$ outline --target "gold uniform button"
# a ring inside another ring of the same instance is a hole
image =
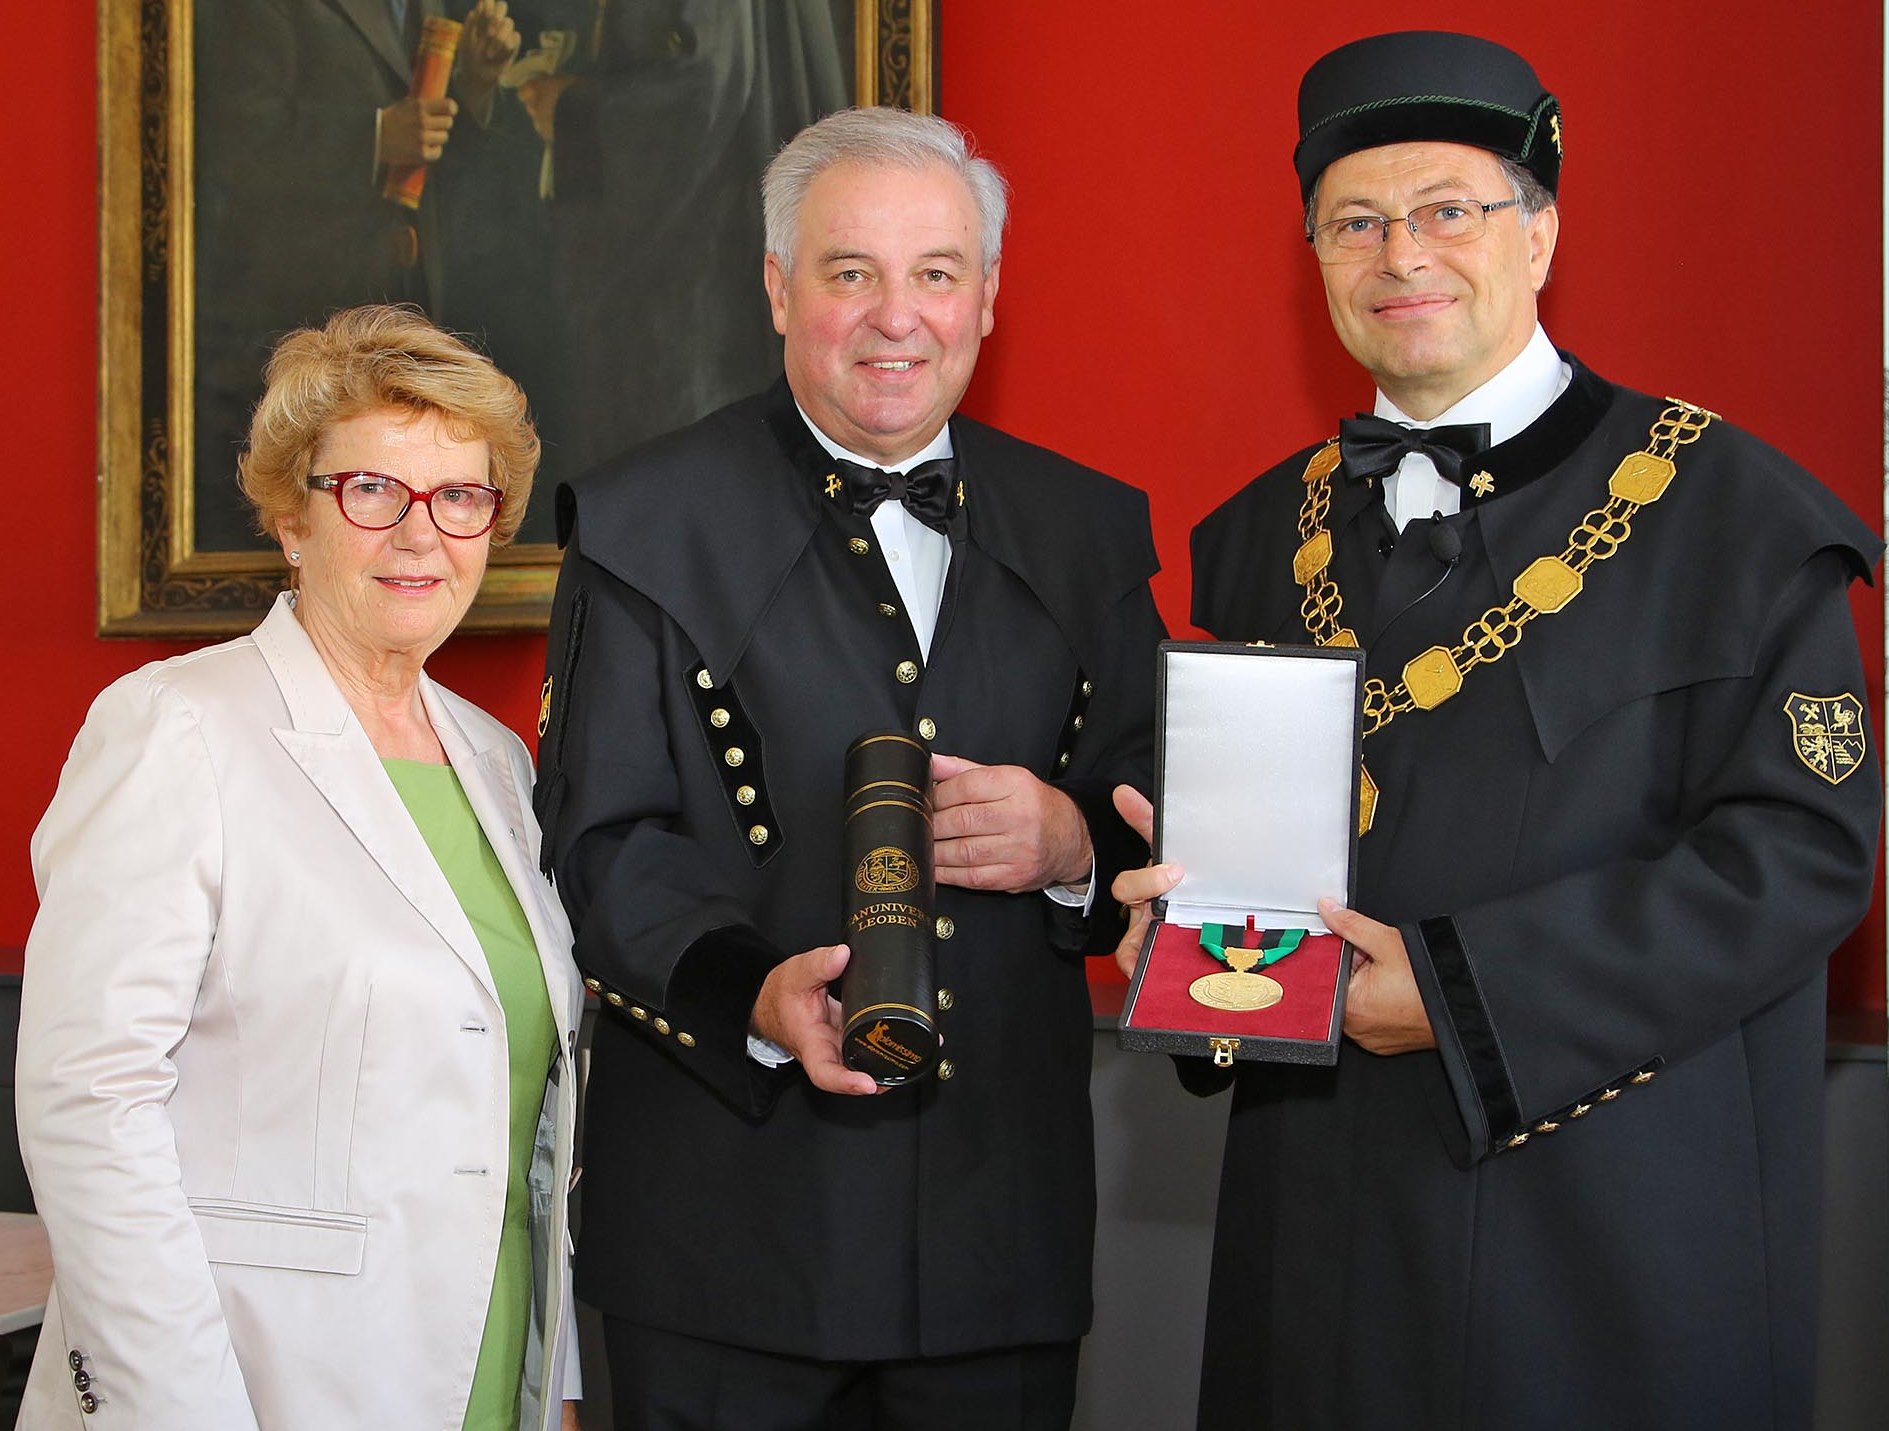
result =
[[[955,932],[955,922],[949,915],[940,915],[935,922],[935,934],[938,939],[945,940],[952,938]]]
[[[606,990],[603,994],[604,1000],[615,1007],[622,1007],[626,1004],[624,997],[619,993],[613,990]]]
[[[652,1026],[659,1035],[667,1036],[671,1031],[671,1027],[665,1018],[658,1017],[653,1020]]]
[[[941,1011],[949,1011],[954,1007],[955,999],[953,991],[948,988],[941,988],[937,991],[936,998],[937,1008]]]
[[[851,553],[857,556],[867,555],[871,550],[871,543],[860,536],[849,539],[848,548]]]
[[[912,684],[918,679],[919,669],[915,662],[907,660],[900,663],[895,669],[896,680],[904,684]]]
[[[888,618],[895,618],[899,613],[897,606],[889,603],[879,603],[878,610],[881,615]]]
[[[713,688],[713,680],[709,672],[705,668],[697,673],[696,680],[699,687],[706,690]]]
[[[586,977],[584,980],[585,987],[592,993],[601,994],[603,990],[603,986],[599,980],[593,977]]]
[[[1085,680],[1082,684],[1081,691],[1085,697],[1092,696],[1094,692],[1094,686],[1091,681]]]
[[[1637,1073],[1631,1076],[1630,1082],[1636,1085],[1641,1085],[1651,1081],[1656,1076],[1653,1071],[1648,1070]]]
[[[1085,718],[1081,715],[1077,715],[1072,720],[1071,725],[1074,730],[1079,731],[1083,729],[1085,724]]]
[[[715,708],[710,713],[710,724],[717,729],[724,728],[730,723],[730,713],[725,708]]]
[[[937,730],[936,722],[928,717],[920,720],[918,727],[918,731],[922,738],[929,741],[935,738]]]
[[[731,768],[741,766],[745,760],[745,753],[741,747],[728,747],[724,754],[725,763]]]
[[[936,1074],[939,1079],[948,1081],[955,1076],[955,1066],[952,1060],[947,1058],[940,1061],[936,1070]]]
[[[1527,1143],[1530,1135],[1526,1132],[1521,1132],[1507,1140],[1507,1146],[1512,1149],[1521,1147]]]
[[[695,1047],[696,1043],[695,1037],[686,1032],[678,1032],[675,1036],[678,1043],[682,1046],[689,1048]]]
[[[757,797],[754,787],[747,785],[742,785],[735,791],[735,797],[738,803],[744,806],[752,805]]]
[[[649,1017],[648,1011],[644,1008],[640,1006],[631,1006],[628,1011],[633,1018],[639,1021],[647,1021]]]
[[[764,825],[757,824],[751,827],[748,832],[748,837],[752,845],[761,846],[767,843],[770,837],[770,833]]]
[[[1064,752],[1058,755],[1057,764],[1057,768],[1061,769],[1065,768],[1070,764],[1071,756],[1069,752]]]

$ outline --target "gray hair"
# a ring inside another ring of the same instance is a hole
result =
[[[1517,162],[1502,156],[1491,154],[1498,164],[1516,200],[1520,223],[1526,224],[1557,201],[1532,172]],[[1323,177],[1322,173],[1313,185],[1305,207],[1304,220],[1306,235],[1310,236],[1315,226],[1317,208]]]
[[[944,120],[888,107],[868,107],[838,111],[805,128],[781,149],[765,170],[762,181],[766,248],[789,275],[801,207],[812,183],[828,168],[841,164],[921,170],[938,165],[956,174],[967,185],[979,213],[981,265],[986,274],[1000,257],[1008,204],[1008,185],[991,161],[974,155],[964,131]]]

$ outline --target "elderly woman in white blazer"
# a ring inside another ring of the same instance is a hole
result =
[[[250,636],[142,668],[101,694],[78,737],[31,850],[41,904],[27,949],[16,1081],[23,1150],[54,1253],[55,1278],[19,1424],[168,1431],[347,1431],[574,1426],[575,1376],[565,1222],[576,1092],[573,1061],[581,992],[559,903],[539,874],[529,756],[514,733],[425,677],[422,664],[468,609],[492,546],[517,530],[539,453],[521,392],[485,359],[408,309],[349,310],[278,345],[242,464],[243,487],[295,572],[295,584]]]

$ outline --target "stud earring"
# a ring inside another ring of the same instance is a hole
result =
[[[299,564],[301,557],[299,550],[291,550],[288,554],[288,559],[291,564]]]

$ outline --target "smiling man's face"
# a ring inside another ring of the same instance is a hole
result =
[[[1431,250],[1419,246],[1407,225],[1391,224],[1382,250],[1353,260],[1320,266],[1334,328],[1346,348],[1401,410],[1420,421],[1433,418],[1495,375],[1525,348],[1536,322],[1536,296],[1546,279],[1558,232],[1558,214],[1552,206],[1528,221],[1511,208],[1488,215],[1487,231],[1469,243]],[[1451,199],[1493,204],[1515,196],[1495,156],[1478,148],[1444,143],[1411,143],[1368,149],[1336,159],[1320,177],[1315,222],[1322,223],[1352,214],[1397,218],[1420,206]]]
[[[981,341],[993,328],[999,265],[983,268],[978,210],[966,182],[943,165],[911,169],[842,163],[823,171],[810,185],[800,208],[791,273],[770,253],[764,273],[776,328],[785,337],[784,364],[790,387],[803,410],[836,443],[884,465],[900,462],[926,445],[956,409],[974,369]]]

